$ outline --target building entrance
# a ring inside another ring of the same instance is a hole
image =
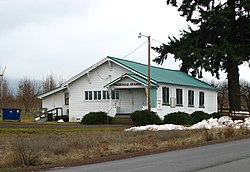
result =
[[[121,89],[120,92],[119,108],[117,109],[117,113],[122,114],[129,114],[137,110],[142,110],[142,106],[146,106],[146,96],[145,89],[141,88],[137,88],[135,89]]]

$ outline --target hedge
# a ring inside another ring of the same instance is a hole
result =
[[[218,112],[213,112],[215,113],[210,114],[211,117],[219,119],[221,117],[226,115]]]
[[[205,119],[208,119],[212,117],[212,116],[209,115],[209,114],[202,111],[197,111],[193,112],[190,116],[191,116],[193,120],[193,124],[197,123]]]
[[[152,124],[158,124],[158,125],[163,123],[159,116],[154,112],[149,112],[146,110],[142,110],[144,111],[136,111],[131,114],[131,118],[133,122],[133,125],[136,126],[142,126]]]
[[[193,124],[193,120],[188,113],[182,112],[175,112],[164,116],[164,120],[162,121],[166,124],[170,124],[183,125],[188,125]]]
[[[106,112],[103,112],[99,111],[101,112],[91,112],[87,114],[82,118],[81,123],[81,124],[85,124],[89,125],[94,124],[106,124],[107,122],[107,118],[110,118],[108,117]]]

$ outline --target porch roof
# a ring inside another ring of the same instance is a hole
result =
[[[145,86],[147,86],[148,82],[148,80],[139,76],[135,74],[130,73],[126,73],[120,77],[117,78],[104,86],[104,87],[108,87],[121,80],[126,77],[131,78],[131,79],[144,85]],[[155,83],[151,81],[151,87],[157,87],[157,83],[156,85]]]
[[[67,89],[66,87],[60,87],[62,86],[58,87],[48,92],[38,95],[38,98],[41,99],[46,97],[50,95],[61,91]]]

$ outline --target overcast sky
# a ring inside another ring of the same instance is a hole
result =
[[[82,71],[107,56],[122,58],[144,43],[147,39],[143,37],[139,40],[138,35],[139,31],[146,35],[152,35],[152,46],[158,46],[159,42],[168,42],[168,36],[174,35],[178,36],[180,30],[187,27],[185,19],[180,17],[175,7],[165,5],[167,0],[0,0],[0,67],[7,66],[5,77],[9,78],[20,79],[27,77],[33,79],[41,80],[51,73],[66,80]],[[124,58],[147,64],[147,44],[144,44],[135,52]],[[173,69],[178,69],[179,63],[175,63],[173,59],[168,59],[162,67]],[[250,71],[245,64],[241,69],[241,78],[246,79],[246,74]],[[154,59],[157,55],[155,52],[151,51]]]

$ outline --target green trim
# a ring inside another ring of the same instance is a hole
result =
[[[157,89],[156,88],[152,88],[151,86],[150,91],[150,97],[151,107],[153,108],[157,107]]]

